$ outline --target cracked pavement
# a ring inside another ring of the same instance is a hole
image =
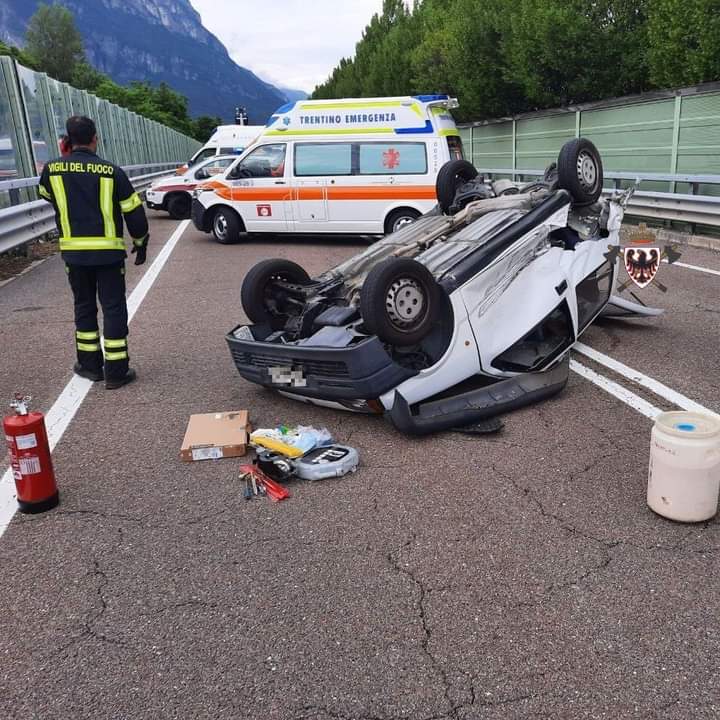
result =
[[[650,421],[574,374],[557,399],[507,415],[500,434],[476,437],[447,433],[420,439],[401,436],[381,419],[304,406],[244,382],[235,371],[222,336],[243,317],[238,296],[242,276],[258,259],[289,256],[316,273],[357,251],[358,241],[263,239],[225,248],[189,227],[131,324],[130,352],[140,380],[114,394],[94,386],[53,454],[62,504],[44,516],[16,516],[1,540],[0,718],[127,720],[176,718],[290,720],[655,719],[717,718],[720,713],[719,521],[684,526],[657,517],[645,505]],[[255,428],[282,423],[326,425],[338,440],[358,447],[363,465],[357,473],[338,480],[293,484],[288,502],[244,501],[235,460],[183,464],[177,454],[190,413],[248,408]],[[720,412],[718,278],[663,266],[660,272],[669,293],[645,290],[644,301],[669,307],[669,314],[648,323],[622,322],[593,326],[584,341]],[[24,388],[46,411],[69,379],[73,360],[70,294],[57,256],[0,289],[0,398]],[[177,224],[151,212],[153,257]],[[687,249],[682,260],[720,270],[720,254]],[[129,266],[127,279],[132,287],[144,270]]]

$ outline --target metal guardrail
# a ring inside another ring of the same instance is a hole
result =
[[[688,223],[692,225],[699,224],[720,227],[720,197],[696,194],[700,185],[720,185],[720,175],[639,173],[625,172],[604,172],[604,179],[613,181],[614,188],[619,189],[623,180],[628,181],[682,183],[690,185],[692,194],[682,194],[671,192],[657,192],[637,190],[632,197],[626,210],[626,215],[665,220],[671,220]],[[545,171],[520,169],[488,169],[478,168],[478,172],[491,178],[498,175],[508,175],[514,178],[533,177],[542,177]],[[602,192],[606,195],[613,191],[607,189]]]
[[[0,254],[9,251],[53,231],[56,227],[54,210],[51,204],[44,200],[35,200],[0,209]],[[124,168],[131,180],[136,191],[140,193],[144,192],[154,179],[169,174],[179,163],[162,163],[158,164],[129,166]],[[0,191],[17,191],[22,188],[38,186],[39,177],[8,180],[0,182]],[[163,167],[163,170],[137,175],[133,175],[131,171],[152,168]]]

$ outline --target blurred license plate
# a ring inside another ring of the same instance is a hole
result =
[[[268,370],[272,384],[295,387],[305,387],[307,383],[302,369],[297,369],[290,366],[275,366],[268,368]]]

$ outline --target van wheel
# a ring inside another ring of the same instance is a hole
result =
[[[174,195],[168,200],[167,207],[168,212],[171,218],[177,220],[186,219],[190,217],[191,201],[190,196],[184,193]]]
[[[385,234],[393,233],[412,223],[420,216],[419,212],[411,208],[402,208],[395,210],[388,215],[385,222]]]
[[[366,330],[388,344],[399,346],[405,346],[417,344],[430,333],[440,314],[440,295],[439,288],[431,272],[416,260],[408,258],[391,258],[380,263],[372,268],[364,281],[360,298],[360,310]]]
[[[242,222],[238,215],[232,210],[228,208],[219,208],[214,214],[212,222],[212,233],[217,242],[221,244],[233,244],[240,241],[240,233],[244,231]]]
[[[269,323],[275,329],[281,329],[294,308],[291,304],[287,302],[286,292],[280,289],[273,290],[273,281],[281,281],[297,284],[306,284],[310,279],[308,273],[298,264],[286,259],[266,259],[253,266],[246,275],[241,286],[241,303],[247,317],[254,323]]]
[[[457,190],[460,186],[472,180],[477,177],[478,172],[472,164],[465,160],[457,159],[446,162],[440,169],[436,181],[436,192],[438,203],[443,214],[447,214],[454,201]]]

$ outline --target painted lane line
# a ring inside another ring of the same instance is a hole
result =
[[[581,342],[577,342],[573,347],[573,349],[607,368],[647,389],[671,403],[685,410],[718,416],[715,412],[656,380],[588,346]]]
[[[720,276],[720,271],[714,270],[693,265],[677,261],[672,263],[673,266],[678,266],[713,275]],[[661,262],[668,264],[667,258]]]
[[[45,419],[51,452],[60,440],[94,383],[88,380],[74,374],[46,415]],[[178,226],[132,292],[128,299],[128,322],[131,321],[162,269],[180,238],[191,221],[186,219]],[[4,534],[17,508],[15,487],[12,469],[8,468],[0,480],[0,537]]]
[[[650,419],[654,419],[659,414],[663,411],[621,385],[599,374],[590,368],[583,365],[575,360],[570,359],[570,369],[585,379],[591,382],[623,402]]]

